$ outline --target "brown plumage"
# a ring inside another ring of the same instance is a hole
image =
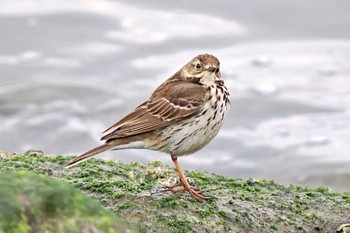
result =
[[[177,161],[177,156],[187,155],[199,150],[209,143],[217,134],[228,111],[230,106],[229,95],[220,74],[219,68],[220,64],[217,58],[208,54],[202,54],[194,58],[181,69],[156,89],[148,100],[139,106],[132,112],[104,131],[105,135],[101,138],[105,143],[69,161],[68,166],[72,166],[89,158],[97,154],[110,149],[143,148],[160,151],[170,154],[180,176],[180,184],[168,189],[175,192],[175,187],[181,185],[194,197],[200,200],[209,199],[198,190],[189,185]]]

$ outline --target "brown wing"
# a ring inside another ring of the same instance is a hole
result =
[[[113,131],[102,137],[101,140],[108,140],[126,137],[140,134],[163,128],[175,122],[180,121],[199,113],[204,104],[205,97],[206,93],[204,88],[199,84],[197,84],[179,80],[169,80],[169,81],[160,86],[152,95],[149,100],[138,107],[131,113],[109,128],[105,132],[112,130]]]

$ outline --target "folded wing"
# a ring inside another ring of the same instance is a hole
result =
[[[180,80],[175,80],[173,81],[169,81],[159,87],[152,95],[150,99],[139,106],[134,111],[106,130],[105,132],[109,131],[109,133],[102,137],[101,140],[110,140],[127,137],[149,132],[166,127],[176,122],[182,121],[200,112],[204,104],[206,92],[203,86],[199,84]]]

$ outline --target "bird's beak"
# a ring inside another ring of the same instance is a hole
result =
[[[210,72],[216,72],[217,68],[213,66],[212,65],[209,69]]]

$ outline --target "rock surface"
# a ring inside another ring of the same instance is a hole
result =
[[[200,202],[192,198],[186,193],[178,193],[174,194],[161,192],[162,187],[176,183],[177,175],[174,169],[158,162],[125,164],[114,161],[108,161],[92,159],[77,166],[69,169],[63,167],[70,158],[65,156],[35,156],[28,154],[0,160],[0,172],[5,173],[12,171],[28,171],[56,178],[75,187],[94,199],[136,228],[140,232],[335,232],[340,225],[350,222],[350,193],[335,193],[326,188],[321,187],[314,189],[298,186],[283,186],[267,180],[241,179],[234,179],[203,172],[194,171],[186,173],[191,183],[201,189],[205,190],[205,194],[216,197],[212,201]],[[56,192],[62,193],[62,197],[66,195],[65,191],[60,190],[58,185]],[[58,199],[52,199],[53,206],[62,200]],[[27,173],[20,173],[24,180]]]
[[[132,230],[116,218],[112,213],[105,209],[96,201],[86,196],[72,187],[72,186],[46,176],[35,174],[31,172],[22,171],[18,172],[8,172],[0,174],[0,191],[1,195],[0,206],[0,232],[13,233],[28,233],[26,232],[44,233],[48,232],[53,233],[73,232],[96,233],[108,232],[111,233],[122,233],[132,232]]]

